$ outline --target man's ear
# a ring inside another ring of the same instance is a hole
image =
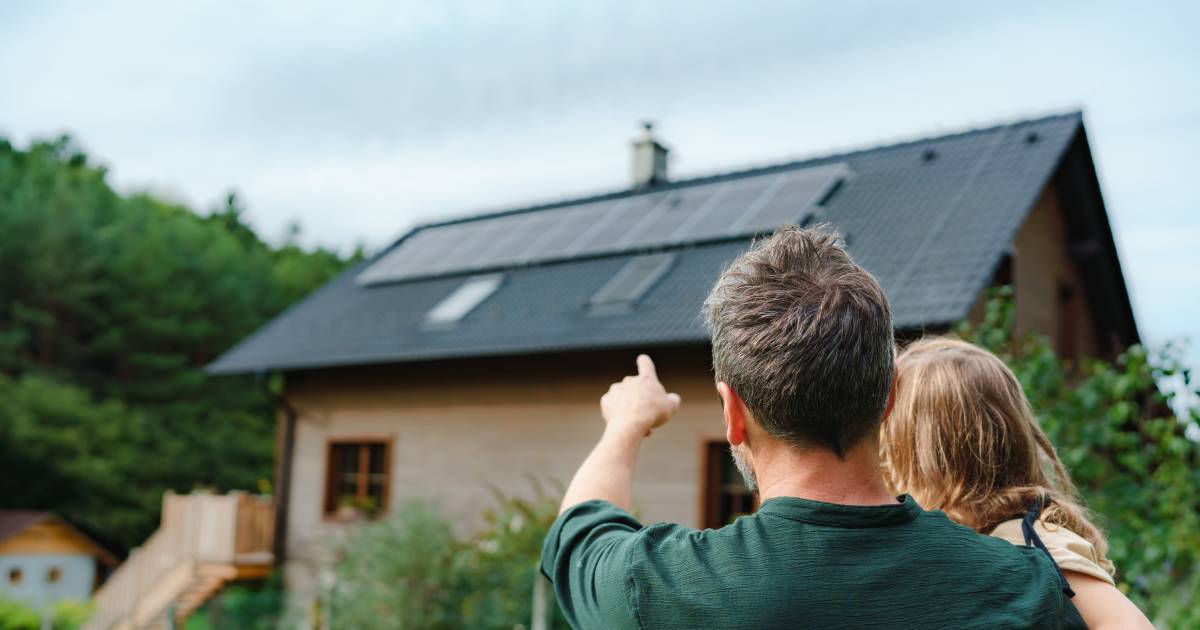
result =
[[[746,426],[748,411],[742,399],[728,384],[722,381],[717,383],[717,390],[723,402],[724,419],[726,426],[726,434],[728,442],[733,446],[738,446],[746,441]]]

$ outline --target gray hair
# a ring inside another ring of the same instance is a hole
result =
[[[713,368],[718,381],[724,381],[742,398],[759,425],[770,434],[799,448],[827,448],[840,456],[866,438],[876,436],[892,384],[895,354],[891,314],[887,299],[875,278],[852,260],[842,247],[839,236],[822,225],[808,230],[788,225],[737,258],[720,277],[705,302],[705,314],[712,341]]]

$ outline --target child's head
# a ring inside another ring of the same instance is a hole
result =
[[[1003,361],[986,350],[960,340],[934,337],[913,343],[898,357],[895,402],[881,429],[881,450],[885,476],[894,490],[911,494],[925,509],[940,509],[956,520],[985,533],[1000,523],[1023,515],[1030,502],[1046,496],[1053,502],[1042,512],[1044,521],[1061,524],[1092,542],[1103,554],[1104,539],[1077,502],[1069,476],[1032,412],[1019,381]]]

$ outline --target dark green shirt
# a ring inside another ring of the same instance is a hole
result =
[[[664,522],[644,528],[632,515],[605,501],[589,501],[573,507],[558,517],[547,536],[542,553],[541,570],[551,581],[566,618],[577,628],[723,628],[882,627],[893,628],[1033,628],[1086,627],[1062,591],[1051,559],[1040,551],[982,535],[949,520],[941,511],[926,512],[906,495],[893,505],[863,507],[838,505],[793,498],[776,498],[765,502],[757,512],[720,529],[700,531]]]

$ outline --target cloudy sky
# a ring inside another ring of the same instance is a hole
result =
[[[416,221],[627,186],[629,146],[640,119],[653,118],[672,149],[673,174],[707,173],[1082,108],[1142,334],[1152,342],[1200,334],[1200,187],[1195,184],[1200,142],[1200,4],[1189,2],[656,2],[430,2],[426,3],[40,2],[17,0],[0,3],[0,132],[20,144],[68,131],[109,170],[119,189],[150,189],[206,211],[232,189],[243,195],[252,223],[269,238],[281,239],[293,221],[303,225],[305,242],[348,249],[359,243],[379,248]],[[1200,349],[1193,343],[1191,364],[1200,366]]]

